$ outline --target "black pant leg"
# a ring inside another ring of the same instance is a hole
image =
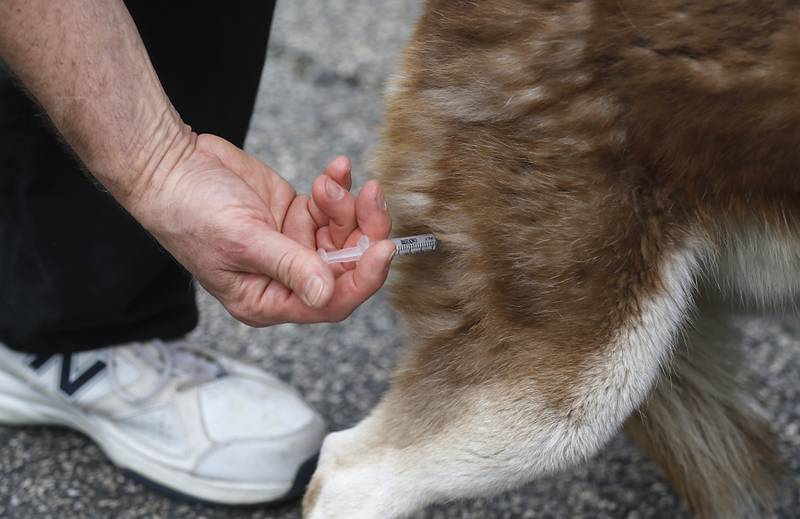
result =
[[[58,142],[41,112],[17,87],[9,76],[0,69],[0,341],[15,349],[33,352],[66,352],[158,337],[167,339],[183,335],[195,327],[197,315],[191,278],[114,200],[87,177],[71,154]],[[241,145],[247,130],[263,64],[274,2],[132,1],[128,3],[165,89],[185,121],[198,131],[214,133]]]
[[[162,2],[151,0],[127,0],[126,3],[138,27],[163,86],[184,120],[199,133],[215,133],[242,147],[257,93],[266,52],[275,0],[236,0],[230,1],[192,0],[173,0]]]

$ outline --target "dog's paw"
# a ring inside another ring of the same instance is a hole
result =
[[[395,452],[375,444],[374,438],[369,438],[364,427],[359,426],[352,429],[330,434],[325,440],[320,455],[318,467],[308,487],[303,502],[303,519],[389,519],[406,516],[411,500],[404,498],[403,488],[407,488],[411,482],[404,481],[394,469]]]
[[[363,518],[373,517],[365,507],[375,484],[368,475],[369,469],[364,463],[364,459],[359,456],[353,441],[354,429],[331,434],[324,440],[317,469],[308,487],[303,502],[303,519],[318,519]]]

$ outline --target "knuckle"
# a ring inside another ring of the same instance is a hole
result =
[[[279,279],[282,280],[291,287],[296,286],[296,282],[299,281],[303,271],[303,266],[302,255],[296,252],[284,251],[279,257],[276,264],[276,273]]]
[[[245,301],[237,301],[226,305],[228,312],[237,320],[249,326],[256,327],[263,327],[265,325],[259,317],[258,309],[253,306],[252,303]]]
[[[278,279],[285,281],[289,279],[288,276],[291,269],[293,260],[291,254],[287,251],[282,251],[279,256],[276,262],[275,267],[275,273]]]

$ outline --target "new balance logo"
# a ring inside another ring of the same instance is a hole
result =
[[[33,358],[29,364],[31,368],[38,371],[54,357],[59,357],[61,360],[61,365],[59,387],[67,396],[72,396],[98,374],[106,368],[106,364],[101,361],[96,361],[80,374],[76,373],[73,379],[72,366],[72,360],[73,354],[67,353],[65,354],[38,354]]]

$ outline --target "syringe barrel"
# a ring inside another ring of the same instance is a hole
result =
[[[397,255],[407,255],[436,250],[438,242],[433,233],[413,236],[390,239],[395,245]],[[358,261],[369,246],[370,244],[368,237],[364,234],[359,240],[356,246],[340,250],[326,252],[323,248],[318,251],[322,259],[327,263],[334,263]]]
[[[396,245],[396,255],[406,255],[436,250],[438,242],[433,234],[424,234],[420,235],[390,239]]]

